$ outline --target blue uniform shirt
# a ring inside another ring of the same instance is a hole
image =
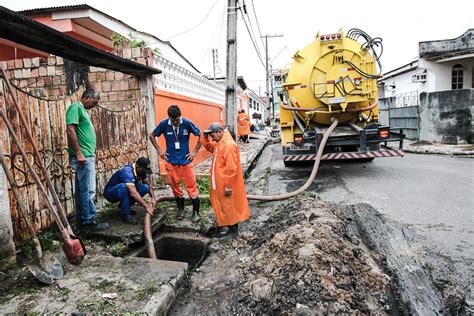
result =
[[[127,184],[135,184],[135,185],[141,181],[147,178],[148,177],[141,178],[136,175],[134,170],[134,166],[133,164],[129,164],[124,167],[113,174],[109,181],[107,183],[104,189],[104,191],[105,191],[117,185],[122,183]]]
[[[191,162],[185,157],[190,153],[189,146],[189,141],[190,133],[195,134],[193,135],[198,136],[200,132],[199,128],[196,127],[193,122],[185,118],[181,118],[180,123],[177,130],[174,129],[174,127],[169,119],[166,119],[160,122],[153,132],[156,137],[160,136],[163,133],[166,141],[166,145],[167,161],[173,164],[178,165],[185,165]],[[176,148],[176,142],[180,143],[179,144],[179,149]]]

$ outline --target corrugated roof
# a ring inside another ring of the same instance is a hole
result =
[[[133,75],[144,75],[157,74],[161,72],[160,70],[125,59],[119,57],[77,40],[43,24],[35,21],[24,15],[10,10],[4,7],[0,6],[0,36],[11,41],[74,61],[84,64],[114,70]]]

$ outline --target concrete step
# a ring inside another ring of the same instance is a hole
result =
[[[142,242],[144,238],[143,226],[145,213],[143,207],[136,207],[132,207],[136,212],[135,218],[137,219],[138,224],[134,225],[127,224],[121,220],[120,210],[118,209],[110,211],[100,217],[100,221],[109,223],[110,227],[108,230],[100,232],[95,232],[87,233],[87,237],[92,237],[110,241],[121,242],[128,244]],[[152,232],[155,232],[163,226],[166,218],[166,213],[160,209],[156,209],[152,221]]]

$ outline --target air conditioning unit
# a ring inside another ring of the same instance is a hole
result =
[[[412,82],[415,83],[421,83],[426,82],[426,73],[421,73],[423,74],[414,74],[412,77]]]

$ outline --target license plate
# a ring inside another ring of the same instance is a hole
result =
[[[296,145],[292,144],[290,147],[290,150],[295,151],[305,151],[310,150],[310,144],[306,144],[308,143],[301,145]]]

